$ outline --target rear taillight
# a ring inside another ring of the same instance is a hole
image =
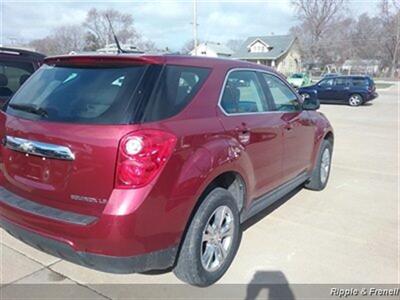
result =
[[[124,189],[141,187],[151,182],[160,172],[171,155],[176,143],[176,137],[169,133],[162,131],[148,129],[150,130],[142,130],[130,133],[120,141],[119,152],[116,171],[115,187]]]

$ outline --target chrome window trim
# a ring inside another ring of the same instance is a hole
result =
[[[29,155],[38,156],[46,158],[57,159],[71,161],[75,160],[75,156],[70,149],[70,148],[63,146],[35,141],[16,137],[10,136],[5,136],[3,143],[6,148]]]
[[[236,116],[257,115],[262,115],[276,113],[294,112],[292,111],[277,111],[277,110],[261,112],[257,112],[235,113],[229,113],[225,111],[221,104],[222,99],[226,84],[231,73],[237,71],[249,71],[259,73],[263,73],[274,76],[275,77],[281,81],[292,91],[299,101],[301,103],[297,92],[289,85],[282,80],[272,72],[266,71],[268,70],[264,70],[253,68],[232,68],[230,69],[229,69],[225,76],[225,78],[221,89],[217,106],[218,106],[222,113],[226,116]],[[300,108],[299,112],[303,111]]]

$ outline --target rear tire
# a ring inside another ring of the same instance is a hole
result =
[[[176,276],[181,280],[195,286],[208,286],[214,283],[222,277],[232,263],[238,249],[241,239],[241,235],[239,214],[236,202],[231,193],[222,188],[214,188],[208,195],[201,204],[195,214],[190,224],[187,232],[184,238],[176,265],[173,271]],[[216,225],[220,223],[219,227]]]
[[[326,186],[328,182],[331,168],[331,164],[333,145],[329,140],[324,140],[321,145],[320,150],[318,154],[318,160],[314,170],[313,171],[310,179],[305,185],[306,188],[312,190],[319,191],[323,190]]]
[[[361,95],[359,94],[354,94],[350,95],[348,102],[350,106],[356,107],[357,106],[361,106],[359,105],[363,104],[363,99]]]

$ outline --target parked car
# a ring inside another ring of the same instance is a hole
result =
[[[206,286],[215,282],[227,271],[238,249],[241,238],[240,224],[300,185],[312,190],[323,190],[328,182],[334,137],[331,125],[324,115],[318,112],[319,102],[314,94],[305,100],[273,69],[242,61],[180,56],[78,55],[47,58],[44,64],[0,111],[0,135],[3,139],[0,154],[0,222],[2,227],[16,237],[37,248],[89,268],[116,273],[131,273],[173,267],[177,278],[194,285]]]
[[[307,86],[311,84],[311,80],[310,76],[306,73],[295,73],[293,74],[287,78],[288,81],[293,87],[298,88],[303,86]]]
[[[318,99],[323,103],[346,103],[352,106],[358,106],[374,99],[378,96],[374,81],[368,76],[342,76],[338,77],[328,78],[323,79],[316,84],[311,86],[300,88],[298,92],[305,97],[308,97],[311,91],[316,91]]]
[[[29,77],[35,70],[39,68],[45,56],[39,53],[21,49],[0,47],[0,107],[6,102]]]

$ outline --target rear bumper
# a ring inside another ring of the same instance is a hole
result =
[[[113,273],[129,273],[142,272],[150,270],[160,270],[169,268],[173,265],[177,251],[177,247],[173,247],[140,255],[124,257],[102,255],[74,250],[71,246],[65,243],[46,237],[23,228],[1,218],[0,225],[9,233],[18,239],[40,250],[69,261],[83,266],[101,271]]]
[[[366,98],[366,102],[371,101],[377,98],[378,97],[378,93],[377,92],[373,92],[373,93],[368,94]]]
[[[90,268],[113,273],[130,273],[165,269],[173,265],[182,234],[183,215],[182,210],[177,209],[171,210],[157,197],[149,196],[145,190],[114,190],[103,212],[95,216],[90,216],[66,210],[45,205],[20,196],[0,186],[0,226],[22,241],[48,253]]]

